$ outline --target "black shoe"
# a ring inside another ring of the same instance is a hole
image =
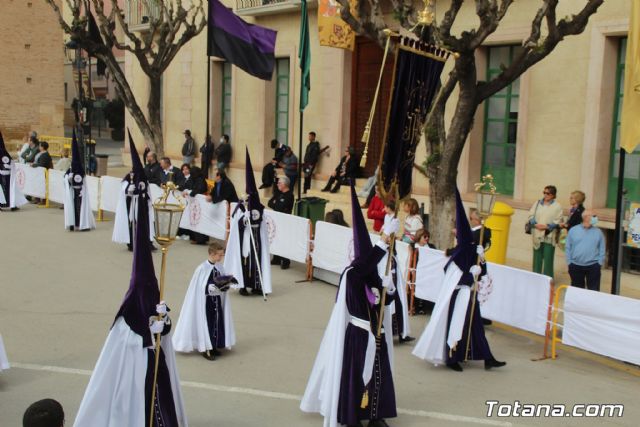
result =
[[[242,288],[239,290],[239,294],[243,296],[249,296],[249,294],[247,290],[245,289],[247,288]]]
[[[262,189],[270,187],[272,185],[264,184],[264,183],[258,188],[261,189]]]
[[[258,295],[262,296],[262,290],[256,289],[252,289],[251,294],[254,295]]]
[[[367,426],[368,427],[390,427],[383,418],[378,420],[370,420]]]
[[[329,192],[334,194],[338,192],[339,191],[339,187],[337,188],[333,188],[335,189],[329,190],[331,191]]]
[[[203,352],[202,355],[205,359],[212,361],[214,361],[216,357],[214,352],[209,351],[205,351],[207,352]]]
[[[16,211],[20,209],[17,207],[13,207],[9,210],[14,211]]]
[[[492,325],[492,320],[488,319],[482,318],[482,321],[483,325]]]
[[[132,244],[127,244],[128,251],[131,252],[133,251],[133,247]]]
[[[485,360],[485,370],[489,370],[493,368],[497,368],[502,367],[506,365],[506,362],[498,361],[496,359],[492,358],[492,359]]]
[[[217,349],[215,348],[209,351],[213,354],[213,355],[217,357],[222,355],[220,354],[223,354]]]
[[[282,262],[281,267],[282,270],[285,270],[290,268],[290,262]]]
[[[326,187],[322,189],[321,188],[321,192],[326,192],[330,191],[330,189]]]
[[[462,367],[459,363],[455,362],[453,363],[447,363],[446,365],[448,368],[457,372],[463,372],[463,368]]]
[[[281,261],[279,259],[275,258],[271,260],[270,265],[277,265],[281,264]]]
[[[414,341],[415,339],[414,337],[408,336],[404,337],[404,339],[401,335],[399,338],[399,342],[402,343]]]

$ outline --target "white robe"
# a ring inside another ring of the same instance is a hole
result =
[[[90,204],[90,198],[86,181],[86,179],[83,179],[80,216],[79,230],[91,229],[95,229],[96,227],[95,219]],[[68,180],[68,174],[65,174],[64,178],[65,192],[64,209],[65,229],[75,225],[74,196],[74,191]]]
[[[396,273],[397,281],[396,285],[397,289],[397,296],[399,298],[402,308],[402,313],[398,314],[402,316],[403,320],[403,330],[399,331],[399,335],[405,338],[410,335],[411,332],[409,318],[409,306],[407,298],[407,291],[405,277],[405,273],[396,256],[394,258],[396,265]],[[385,255],[378,265],[378,274],[383,278],[386,271],[386,267],[388,255]],[[395,308],[395,304],[392,304],[390,309],[391,311],[391,315],[396,314]]]
[[[234,288],[245,288],[242,270],[243,256],[240,245],[239,225],[238,224],[244,215],[242,210],[238,209],[231,219],[231,225],[228,240],[224,265],[224,269],[227,273],[232,275],[237,279],[238,283]],[[262,283],[262,288],[265,294],[272,294],[271,272],[269,246],[269,241],[265,221],[263,221],[260,230],[261,255],[260,260]],[[249,245],[252,245],[249,240],[251,235],[249,225],[244,230],[243,240]],[[254,256],[251,254],[251,262],[255,262]]]
[[[24,195],[17,184],[17,170],[15,162],[11,162],[10,169],[10,180],[9,185],[10,189],[9,202],[9,208],[17,208],[22,206],[28,203]],[[0,185],[0,203],[4,204],[7,203],[3,188]]]
[[[10,368],[10,365],[7,357],[2,338],[1,334],[0,336],[0,371],[6,370]]]
[[[344,272],[341,279],[337,298],[310,375],[300,407],[303,412],[320,413],[324,418],[323,427],[338,427],[337,414],[339,402],[344,348],[345,333],[350,320],[350,316],[346,303],[347,272],[352,268],[348,267]],[[393,337],[392,333],[385,333],[390,366],[393,373],[394,360]],[[385,331],[392,331],[392,325],[389,305],[384,312],[383,325]],[[363,377],[367,375],[370,379],[371,372],[364,372]],[[375,344],[373,349],[375,354]]]
[[[455,263],[451,262],[447,268],[430,320],[415,346],[412,354],[435,365],[446,364],[446,344],[453,348],[461,338],[470,294],[470,287],[461,286],[458,295],[448,334],[447,333],[447,319],[452,296],[462,276],[462,272]]]
[[[112,241],[117,243],[126,244],[130,244],[129,228],[130,218],[128,210],[127,212],[126,195],[127,188],[129,184],[126,180],[122,182],[115,214],[114,227],[112,235]],[[149,219],[150,241],[154,241],[153,237],[155,232],[154,227],[154,215],[153,206],[151,202],[151,198],[149,196]],[[133,212],[137,212],[134,209]]]
[[[175,351],[188,352],[194,351],[203,352],[213,349],[210,339],[206,315],[206,287],[208,283],[208,279],[213,269],[213,265],[205,260],[195,271],[185,296],[172,340]],[[224,313],[225,337],[225,347],[229,349],[236,343],[236,339],[231,308],[231,300],[227,292],[222,292],[221,299]],[[216,267],[221,275],[225,275],[223,266],[217,262]]]
[[[145,400],[145,382],[149,353],[142,345],[142,338],[130,329],[123,317],[119,317],[111,329],[93,372],[81,403],[73,427],[144,427],[147,404]],[[188,426],[175,360],[175,356],[171,343],[171,335],[162,336],[161,344],[170,376],[174,403],[179,426]]]

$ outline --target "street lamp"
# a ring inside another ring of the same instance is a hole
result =
[[[168,182],[162,186],[163,194],[153,203],[155,239],[161,247],[162,254],[159,297],[160,302],[163,302],[166,263],[166,258],[169,248],[176,238],[181,218],[186,205],[176,186],[172,180],[171,175]],[[155,335],[155,364],[151,403],[151,414],[153,414],[158,370],[161,333]],[[156,320],[162,320],[165,315],[159,313]],[[153,417],[150,417],[150,427],[153,427]]]
[[[496,188],[494,184],[492,175],[486,175],[482,177],[481,182],[475,184],[477,207],[480,216],[482,220],[491,215],[495,203],[496,195]]]

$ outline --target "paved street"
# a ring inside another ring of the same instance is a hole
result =
[[[25,408],[33,401],[50,396],[62,402],[67,415],[67,426],[71,426],[98,355],[129,282],[132,256],[124,247],[111,242],[112,222],[99,223],[97,230],[84,233],[65,232],[61,209],[39,209],[30,205],[15,213],[0,212],[2,278],[0,282],[0,330],[13,368],[0,374],[0,426],[18,426]],[[480,363],[471,363],[463,373],[432,367],[410,355],[411,345],[396,345],[395,383],[399,417],[389,423],[398,427],[498,425],[602,425],[637,426],[640,422],[640,369],[571,349],[561,348],[558,360],[532,361],[542,355],[542,339],[495,325],[486,331],[496,358],[509,362],[505,368],[486,372]],[[305,275],[302,264],[287,271],[273,270],[274,294],[266,303],[259,298],[244,298],[235,293],[231,296],[238,340],[237,346],[212,363],[196,354],[177,357],[190,426],[322,426],[321,416],[302,413],[298,406],[335,298],[336,287],[320,282],[294,283]],[[486,400],[528,403],[624,403],[624,417],[604,419],[486,418]],[[179,241],[170,250],[167,271],[166,299],[176,320],[193,270],[206,256],[206,248]],[[424,315],[412,318],[413,335],[420,335],[426,320]],[[157,273],[161,255],[155,254]]]

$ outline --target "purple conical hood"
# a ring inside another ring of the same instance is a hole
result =
[[[82,159],[80,152],[76,135],[75,129],[74,127],[72,137],[72,153],[71,172],[75,175],[85,176],[85,172]]]
[[[254,175],[249,153],[246,147],[246,157],[245,180],[245,190],[248,197],[248,209],[252,212],[256,209],[260,214],[260,218],[262,218],[262,214],[265,206],[261,203]]]
[[[2,133],[0,131],[0,161],[4,164],[9,165],[11,162],[11,156],[9,152],[7,151]],[[5,163],[5,158],[7,159]]]
[[[143,165],[141,161],[134,142],[133,141],[131,134],[129,129],[127,129],[129,140],[130,152],[132,163],[132,170],[136,176],[145,177],[144,169]]]
[[[353,236],[354,260],[355,260],[361,257],[366,257],[373,247],[360,206],[353,183],[350,185],[351,193],[352,220],[353,228]]]
[[[144,196],[138,199],[137,208],[137,220],[135,229],[133,246],[134,246],[133,264],[129,288],[116,317],[123,316],[127,324],[134,332],[142,337],[144,348],[152,344],[149,327],[149,317],[156,315],[155,307],[159,300],[160,295],[157,280],[155,274],[151,250],[149,223],[149,208],[146,197]]]
[[[469,270],[476,262],[476,248],[474,242],[473,235],[457,186],[455,190],[456,202],[456,237],[457,243],[452,252],[450,262],[454,262],[461,270],[463,274],[463,278],[468,281],[470,276]]]
[[[7,156],[11,159],[11,156],[7,150],[7,148],[4,144],[4,137],[2,136],[2,132],[0,132],[0,157]]]

